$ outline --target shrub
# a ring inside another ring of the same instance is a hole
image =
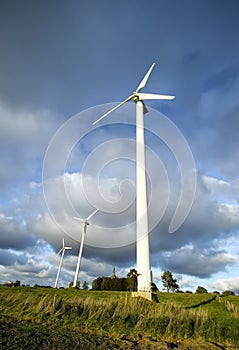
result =
[[[198,286],[196,290],[196,293],[208,293],[207,289],[201,286]]]
[[[222,295],[225,296],[235,295],[235,293],[234,292],[229,290],[226,290],[222,292]]]
[[[117,278],[117,277],[113,279],[109,277],[99,277],[93,281],[92,284],[92,289],[95,290],[99,290],[118,291],[125,291],[129,288],[127,288],[128,284],[127,280],[133,280],[130,278]]]

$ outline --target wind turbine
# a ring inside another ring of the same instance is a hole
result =
[[[62,253],[59,265],[56,279],[55,283],[54,288],[57,288],[57,285],[60,274],[61,269],[63,261],[63,257],[64,257],[65,250],[69,250],[73,248],[71,247],[69,247],[65,246],[64,237],[63,239],[63,243],[62,247],[58,253],[57,253],[56,257]]]
[[[151,292],[151,275],[150,260],[149,245],[148,224],[147,201],[146,173],[145,170],[145,152],[144,129],[144,113],[148,113],[143,100],[149,99],[168,100],[173,100],[176,96],[147,93],[141,93],[140,90],[144,88],[155,64],[154,62],[147,72],[137,88],[133,93],[122,102],[107,112],[94,122],[94,125],[120,107],[131,100],[134,100],[136,104],[136,236],[137,240],[136,255],[138,279],[138,284],[137,291]]]
[[[76,269],[73,285],[73,287],[76,287],[77,283],[80,266],[82,255],[83,248],[85,236],[86,234],[87,226],[90,224],[89,221],[99,210],[100,209],[96,209],[85,219],[84,219],[77,217],[73,217],[74,219],[82,222],[82,234],[80,247],[78,257]]]

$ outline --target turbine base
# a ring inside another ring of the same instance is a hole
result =
[[[156,294],[151,292],[141,291],[137,292],[132,292],[131,296],[134,297],[141,297],[150,301],[154,301],[158,302],[158,299]]]

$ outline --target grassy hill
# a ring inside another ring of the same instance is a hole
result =
[[[27,287],[9,288],[0,286],[0,348],[7,349],[85,349],[177,349],[239,349],[239,296],[226,296],[222,297],[215,294],[166,293],[157,293],[159,303],[152,302],[139,298],[131,298],[131,293],[127,292],[89,291],[70,289],[57,289]]]

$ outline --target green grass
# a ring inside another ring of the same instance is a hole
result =
[[[79,334],[79,331],[89,335],[94,330],[90,338],[107,336],[118,340],[125,337],[133,341],[137,341],[143,337],[147,337],[156,340],[174,341],[184,339],[209,341],[225,345],[230,344],[239,347],[239,296],[220,297],[213,294],[167,293],[157,293],[159,303],[152,302],[139,298],[131,298],[131,292],[93,291],[87,291],[71,289],[54,289],[25,287],[13,288],[0,287],[0,311],[2,324],[10,324],[18,321],[23,323],[23,330],[27,331],[29,321],[36,327],[40,324],[43,330],[42,337],[51,329],[53,334],[58,331],[59,336],[68,330],[68,334],[77,338],[74,334]],[[39,328],[34,332],[38,334]],[[45,346],[43,341],[41,348]],[[87,335],[82,338],[87,339]],[[100,343],[96,346],[100,348]]]

